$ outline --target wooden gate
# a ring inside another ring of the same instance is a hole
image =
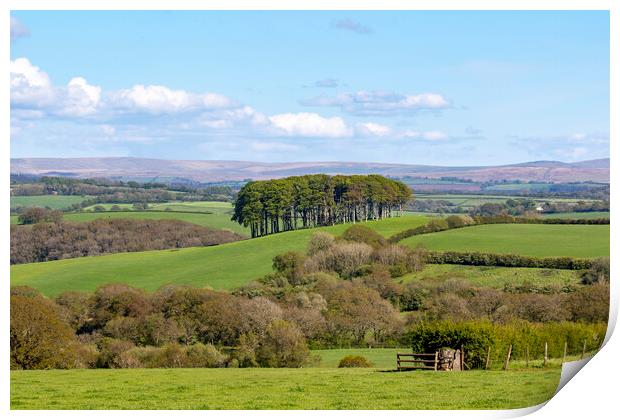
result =
[[[427,369],[436,371],[438,367],[438,352],[433,353],[413,353],[409,354],[397,353],[397,370],[401,371],[402,370]]]

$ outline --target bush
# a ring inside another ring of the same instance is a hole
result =
[[[61,211],[57,210],[52,210],[44,208],[36,207],[30,207],[23,211],[18,217],[18,223],[23,224],[34,224],[44,222],[51,222],[55,223],[61,221],[63,215]]]
[[[301,283],[303,272],[304,264],[306,257],[298,252],[290,251],[283,254],[277,255],[273,258],[273,262],[272,266],[275,271],[285,277],[291,285],[295,285]]]
[[[58,308],[50,301],[42,297],[34,297],[14,295],[10,297],[10,363],[11,369],[43,369],[66,368],[74,367],[76,363],[75,351],[79,347],[72,329],[60,319]]]
[[[603,257],[595,260],[587,271],[582,274],[581,279],[581,283],[585,285],[589,285],[597,283],[609,283],[610,279],[610,257]]]
[[[419,325],[410,331],[408,334],[410,344],[414,353],[433,353],[442,348],[447,348],[460,349],[462,346],[467,356],[467,363],[472,367],[483,367],[487,349],[493,344],[494,332],[492,324],[483,322],[462,323],[442,322],[428,324],[424,323]]]
[[[271,323],[265,332],[264,337],[260,340],[260,344],[256,353],[256,358],[259,364],[264,367],[300,367],[306,363],[310,355],[309,350],[304,335],[297,325],[288,322],[283,320],[278,320]]]
[[[451,264],[481,266],[529,267],[540,268],[578,270],[589,269],[592,265],[592,261],[588,259],[583,259],[568,257],[537,257],[512,254],[502,254],[471,252],[457,252],[453,251],[439,252],[430,251],[428,255],[427,263],[434,264]]]
[[[366,226],[360,225],[353,225],[346,230],[340,237],[340,239],[353,242],[364,243],[373,247],[374,248],[378,248],[385,245],[387,242],[384,237],[379,234],[374,230]]]
[[[321,251],[327,250],[334,244],[335,240],[334,236],[326,232],[319,231],[313,234],[308,244],[307,255],[311,256]]]
[[[215,348],[215,345],[198,343],[187,348],[187,367],[202,368],[213,368],[224,367],[228,358]]]
[[[341,359],[338,365],[338,368],[364,368],[373,367],[374,365],[364,357],[359,355],[347,355]]]
[[[580,355],[585,342],[587,351],[597,350],[602,343],[606,332],[606,323],[555,322],[547,323],[534,323],[522,321],[505,324],[494,324],[487,321],[470,321],[466,322],[438,322],[417,324],[405,334],[405,342],[410,344],[414,352],[434,352],[444,347],[459,349],[462,344],[465,350],[465,361],[468,368],[484,368],[487,350],[491,347],[491,359],[495,361],[504,360],[508,346],[512,345],[512,359],[523,360],[528,352],[530,360],[543,358],[545,342],[548,346],[549,357],[555,358],[562,357],[565,341],[568,346],[567,351],[569,355]]]

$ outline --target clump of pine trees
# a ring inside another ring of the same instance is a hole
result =
[[[284,231],[343,223],[383,219],[402,214],[405,203],[411,199],[413,191],[403,183],[378,175],[331,176],[322,174],[316,174],[261,181],[253,181],[246,184],[238,194],[232,220],[250,228],[252,237],[256,237]]]

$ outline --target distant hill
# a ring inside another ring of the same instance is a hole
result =
[[[402,177],[406,176],[435,178],[446,177],[455,177],[481,181],[515,180],[549,182],[579,182],[588,181],[608,183],[610,178],[610,159],[601,159],[571,163],[551,161],[540,161],[498,166],[455,167],[357,162],[305,162],[269,163],[238,161],[174,160],[119,157],[111,158],[25,158],[11,159],[11,173],[54,176],[79,177],[133,178],[156,179],[185,179],[202,182],[233,181],[248,179],[266,179],[314,173],[339,174],[364,174],[373,173],[387,176]]]

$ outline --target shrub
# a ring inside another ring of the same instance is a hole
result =
[[[34,297],[14,295],[10,297],[10,365],[12,369],[42,369],[67,368],[75,366],[75,351],[78,346],[74,333],[70,327],[62,321],[55,305],[49,300],[42,297]]]
[[[598,283],[609,282],[610,280],[610,261],[609,257],[603,257],[595,260],[592,264],[590,268],[582,274],[581,279],[581,283],[587,285]]]
[[[408,334],[410,344],[414,353],[432,353],[442,348],[447,348],[460,349],[462,346],[467,356],[467,363],[472,367],[480,367],[484,366],[485,356],[487,350],[493,343],[493,324],[482,322],[463,323],[441,322],[435,323],[423,323],[411,330]]]
[[[588,259],[583,259],[568,257],[537,257],[512,254],[502,254],[471,252],[458,252],[454,251],[438,252],[430,251],[426,262],[432,264],[451,264],[481,266],[531,267],[536,268],[579,270],[587,269],[592,266],[592,261]]]
[[[363,243],[338,243],[326,251],[320,251],[308,260],[306,264],[306,270],[311,272],[318,271],[336,272],[341,276],[345,278],[351,278],[361,266],[368,264],[370,262],[373,249],[370,245]]]
[[[273,264],[272,266],[275,271],[285,277],[291,285],[295,285],[300,283],[303,275],[303,269],[306,256],[293,251],[290,251],[283,254],[277,255],[273,259]]]
[[[288,322],[283,320],[278,320],[271,323],[265,332],[265,336],[260,340],[260,344],[256,353],[258,363],[264,367],[300,367],[306,363],[310,355],[309,350],[304,335],[297,325]]]
[[[319,231],[313,234],[308,244],[307,255],[312,256],[320,251],[324,251],[330,248],[334,244],[335,240],[334,236],[326,232]]]
[[[61,221],[63,215],[61,211],[57,210],[52,210],[44,208],[38,207],[31,207],[24,210],[18,217],[18,223],[23,224],[34,224],[44,222],[53,222],[55,223]]]
[[[364,368],[373,367],[374,365],[364,357],[359,355],[347,355],[341,359],[338,365],[338,368]]]
[[[224,367],[228,358],[216,349],[215,345],[198,343],[187,348],[187,362],[186,367],[203,368],[213,368]]]
[[[378,248],[385,245],[387,242],[384,237],[379,234],[374,230],[366,226],[360,225],[353,225],[346,230],[339,238],[346,241],[364,243],[373,247],[374,248]]]

